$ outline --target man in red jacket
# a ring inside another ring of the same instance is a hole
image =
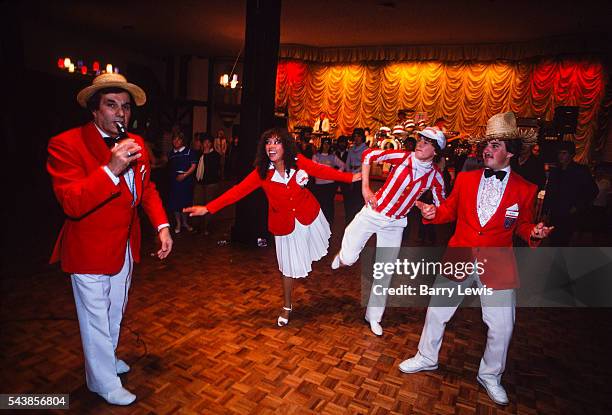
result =
[[[126,306],[133,264],[140,260],[140,226],[136,206],[141,205],[158,232],[161,245],[158,256],[161,260],[170,253],[172,246],[167,217],[154,185],[150,180],[150,166],[142,137],[126,133],[125,126],[129,125],[132,103],[143,105],[147,99],[144,91],[118,74],[108,73],[96,77],[92,84],[79,92],[77,99],[80,105],[89,109],[93,116],[93,122],[61,133],[50,140],[47,168],[51,176],[54,191],[66,217],[50,262],[61,261],[63,271],[70,273],[84,352],[87,386],[111,404],[128,405],[137,397],[124,388],[118,375],[129,371],[129,365],[115,357],[119,336],[121,320]]]
[[[516,233],[534,247],[553,230],[540,223],[534,226],[533,219],[537,187],[510,170],[510,159],[519,154],[521,142],[513,113],[509,112],[492,116],[487,123],[486,138],[488,142],[483,154],[486,168],[459,174],[450,197],[438,207],[417,202],[426,223],[437,224],[456,221],[456,231],[449,241],[446,259],[460,255],[467,262],[486,262],[481,272],[476,272],[461,281],[447,279],[439,275],[434,284],[434,288],[455,289],[454,294],[463,291],[475,283],[481,288],[490,288],[480,295],[483,319],[488,327],[487,345],[480,363],[477,379],[494,402],[503,405],[510,403],[501,382],[515,318],[515,289],[519,284],[514,255],[512,251],[512,235]],[[435,370],[438,366],[438,356],[447,322],[451,319],[464,296],[459,294],[451,297],[432,296],[428,309],[423,330],[416,355],[400,363],[399,368],[403,373],[413,373],[425,370]]]

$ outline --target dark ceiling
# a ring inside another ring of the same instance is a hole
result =
[[[449,44],[511,42],[560,36],[585,35],[607,33],[612,19],[608,1],[537,1],[465,0],[461,1],[337,0],[284,0],[282,6],[281,29],[281,44],[298,44],[321,47],[338,46]],[[190,54],[204,56],[234,56],[243,44],[246,0],[218,0],[204,1],[186,0],[164,1],[26,1],[22,3],[23,16],[32,21],[67,27],[89,36],[120,42],[130,47],[157,54]]]

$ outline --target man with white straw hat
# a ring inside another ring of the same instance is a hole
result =
[[[487,144],[483,151],[485,168],[458,174],[452,194],[439,207],[417,202],[425,222],[438,224],[456,221],[456,231],[449,241],[445,259],[461,260],[475,271],[463,278],[438,276],[433,287],[455,288],[453,297],[431,296],[417,354],[399,365],[400,372],[409,373],[436,369],[445,328],[463,299],[462,292],[476,283],[479,288],[483,319],[488,328],[487,342],[478,372],[477,380],[485,389],[491,399],[499,405],[508,405],[509,399],[501,381],[514,324],[515,312],[515,290],[519,285],[516,263],[512,249],[512,240],[514,232],[532,246],[536,246],[553,230],[540,223],[534,226],[533,221],[537,187],[522,178],[510,169],[510,159],[519,155],[521,140],[514,113],[509,112],[495,115],[488,120],[485,137]]]
[[[118,74],[108,73],[96,77],[91,85],[80,91],[77,96],[77,102],[92,113],[93,121],[55,136],[49,142],[47,168],[51,176],[54,191],[66,217],[50,262],[61,261],[62,270],[70,273],[84,352],[87,387],[111,404],[128,405],[137,397],[124,388],[118,375],[130,370],[129,366],[115,355],[119,338],[121,321],[125,310],[131,279],[133,263],[140,261],[140,226],[137,208],[140,204],[152,223],[157,228],[161,246],[157,254],[161,260],[170,253],[172,246],[167,217],[154,185],[150,180],[150,166],[142,137],[125,132],[130,121],[132,102],[139,106],[146,102],[145,92]]]

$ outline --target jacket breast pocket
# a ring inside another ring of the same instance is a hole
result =
[[[517,219],[519,215],[519,211],[518,204],[515,203],[515,204],[507,208],[505,212],[504,221],[504,227],[505,229],[509,229],[515,224]]]

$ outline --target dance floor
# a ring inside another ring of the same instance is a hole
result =
[[[131,365],[131,372],[121,376],[125,386],[139,397],[130,407],[110,406],[85,387],[81,344],[69,279],[55,267],[39,265],[25,275],[10,275],[3,279],[1,306],[2,327],[0,393],[70,393],[70,412],[81,414],[161,414],[180,413],[209,414],[407,413],[424,414],[538,414],[611,413],[610,386],[610,356],[612,313],[609,309],[518,309],[514,334],[503,379],[512,404],[504,408],[493,404],[475,378],[487,335],[478,309],[460,309],[447,328],[438,371],[407,375],[398,371],[398,363],[415,354],[425,314],[425,309],[388,309],[383,321],[384,336],[374,337],[363,319],[364,309],[360,303],[360,266],[335,272],[330,269],[331,254],[315,264],[311,276],[295,285],[294,308],[288,328],[278,328],[275,321],[281,306],[281,286],[273,247],[257,248],[216,244],[230,226],[230,210],[218,219],[210,236],[182,233],[176,236],[174,252],[164,263],[150,256],[154,248],[150,234],[145,240],[142,264],[136,268],[117,355]],[[343,230],[343,217],[337,218],[330,250],[337,251]]]

